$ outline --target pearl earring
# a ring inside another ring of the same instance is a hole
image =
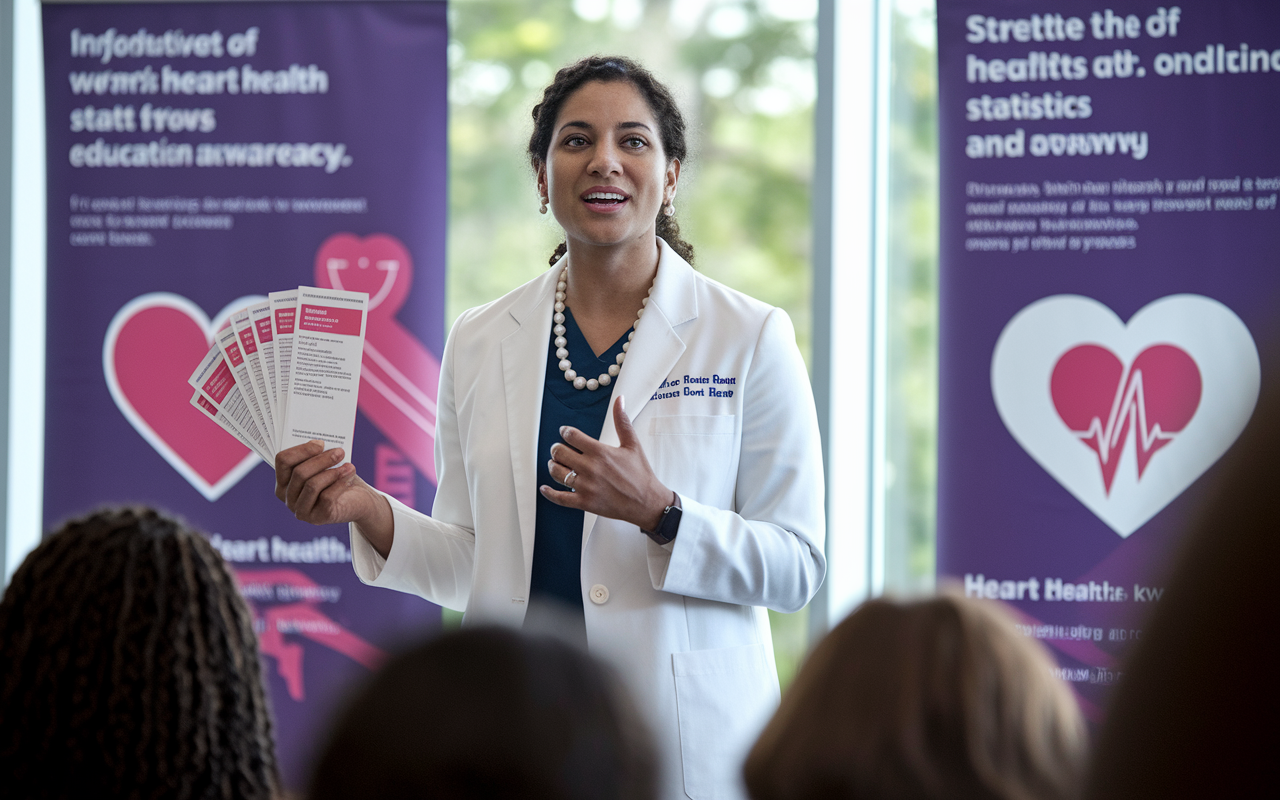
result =
[[[672,202],[668,202],[665,206],[663,210],[664,215],[668,217],[674,216],[675,212],[674,206]]]
[[[548,209],[548,198],[545,196],[541,196],[541,205],[539,211],[542,214],[546,214]]]

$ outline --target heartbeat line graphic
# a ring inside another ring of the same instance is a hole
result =
[[[1096,345],[1080,345],[1065,353],[1055,367],[1051,381],[1051,390],[1059,415],[1078,439],[1097,454],[1106,493],[1110,494],[1117,468],[1130,432],[1134,431],[1138,480],[1142,479],[1154,453],[1171,443],[1194,415],[1199,403],[1202,388],[1199,368],[1186,352],[1172,345],[1156,345],[1141,352],[1127,367],[1110,351]]]
[[[1131,424],[1139,437],[1136,443],[1138,476],[1141,478],[1152,455],[1175,438],[1174,434],[1163,432],[1159,423],[1148,425],[1142,371],[1134,371],[1123,391],[1117,393],[1105,429],[1097,416],[1093,418],[1087,431],[1074,433],[1088,446],[1097,452],[1104,475],[1104,484],[1109,494],[1116,467]]]

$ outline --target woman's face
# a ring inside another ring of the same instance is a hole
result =
[[[641,93],[630,82],[588,82],[567,98],[559,110],[545,162],[538,168],[538,188],[548,199],[554,215],[570,241],[597,246],[623,246],[655,237],[656,217],[661,207],[674,196],[680,167],[678,160],[668,162],[661,144],[658,123]]]

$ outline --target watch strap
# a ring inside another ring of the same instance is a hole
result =
[[[676,538],[682,514],[682,508],[678,494],[673,492],[673,503],[665,508],[658,525],[654,530],[643,530],[643,532],[659,545],[666,545]]]

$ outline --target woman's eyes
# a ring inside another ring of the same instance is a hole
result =
[[[647,140],[639,136],[627,136],[621,143],[623,147],[627,149],[638,150],[648,146]],[[563,142],[564,146],[576,148],[586,146],[590,143],[585,136],[576,134],[568,137]]]

